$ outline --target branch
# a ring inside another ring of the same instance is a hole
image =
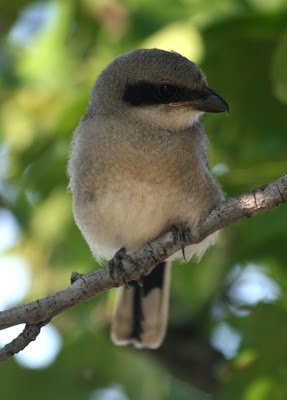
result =
[[[16,338],[6,345],[0,350],[0,361],[4,361],[20,351],[27,347],[30,342],[35,340],[39,334],[41,329],[41,327],[45,324],[38,324],[36,325],[26,325],[22,333],[19,334]]]
[[[111,268],[111,263],[96,271],[81,275],[76,273],[72,273],[71,285],[62,290],[41,299],[0,312],[0,330],[22,323],[26,323],[26,328],[17,338],[0,350],[0,361],[4,361],[27,346],[39,334],[41,327],[48,323],[53,317],[66,310],[114,287],[120,287],[123,283],[123,276]],[[259,213],[272,209],[287,201],[287,175],[269,184],[237,197],[227,199],[218,204],[211,212],[205,221],[203,221],[198,231],[188,231],[184,241],[184,246],[198,243],[212,233],[244,217],[252,217]],[[140,249],[130,254],[123,262],[126,281],[138,280],[149,274],[158,264],[182,248],[182,243],[177,243],[174,239],[174,233],[170,231],[150,242]]]

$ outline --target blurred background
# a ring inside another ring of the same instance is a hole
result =
[[[86,109],[91,86],[101,69],[115,57],[133,48],[156,47],[179,52],[198,63],[206,73],[210,84],[230,103],[230,115],[205,115],[203,122],[211,142],[209,158],[212,170],[228,196],[238,195],[286,174],[287,166],[287,0],[129,0],[77,0],[31,1],[19,0],[1,3],[0,18],[0,308],[4,309],[45,296],[68,285],[71,271],[88,272],[98,267],[73,221],[71,210],[71,196],[67,191],[66,167],[73,130]],[[206,400],[216,399],[225,400],[285,400],[287,396],[287,276],[286,232],[287,207],[283,206],[255,218],[242,221],[224,229],[217,243],[199,263],[179,264],[173,267],[170,322],[165,343],[157,352],[114,347],[109,338],[109,328],[115,289],[56,317],[41,333],[37,340],[16,357],[0,365],[0,398],[5,399],[28,399],[147,400],[185,399]],[[17,327],[0,332],[1,345],[12,339],[22,327]]]

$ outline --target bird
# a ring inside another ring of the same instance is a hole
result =
[[[211,173],[207,161],[208,140],[201,123],[201,116],[206,112],[216,113],[229,111],[228,103],[208,85],[206,76],[194,62],[176,52],[154,48],[132,50],[114,59],[98,76],[92,89],[87,110],[74,132],[68,168],[69,188],[72,194],[74,219],[97,261],[109,260],[121,249],[125,249],[127,254],[136,250],[158,236],[183,223],[196,230],[214,207],[224,199],[223,191]],[[136,348],[158,349],[166,336],[168,315],[171,272],[171,261],[183,255],[179,251],[171,258],[161,263],[147,276],[138,282],[133,281],[118,288],[111,326],[111,337],[114,343],[120,345],[132,344]],[[214,243],[217,233],[213,233],[198,244],[187,246],[185,252],[188,259],[201,257],[208,247]]]

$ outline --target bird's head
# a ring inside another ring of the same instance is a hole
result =
[[[203,112],[210,112],[214,113],[228,111],[229,107],[225,100],[209,87],[205,76],[196,64],[177,53],[156,49],[139,49],[127,53],[117,58],[108,65],[99,76],[95,84],[92,94],[89,113],[106,115],[117,114],[121,116],[135,117],[143,123],[150,124],[173,131],[184,129],[193,124]]]

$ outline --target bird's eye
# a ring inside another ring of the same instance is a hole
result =
[[[176,90],[175,86],[164,84],[162,85],[161,85],[159,89],[159,93],[165,98],[170,98],[175,94]]]

